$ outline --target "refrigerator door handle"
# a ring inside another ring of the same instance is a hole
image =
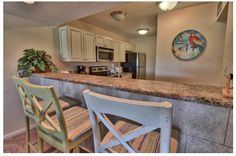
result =
[[[138,69],[138,80],[140,77],[140,66]]]
[[[140,55],[138,54],[138,65],[140,67]],[[140,71],[140,70],[139,70]],[[139,72],[140,73],[140,72]]]
[[[137,69],[140,65],[140,62],[139,53],[137,53],[137,62],[136,67]]]

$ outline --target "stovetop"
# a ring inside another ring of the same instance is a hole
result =
[[[107,66],[93,66],[89,67],[90,69],[90,75],[94,75],[105,76],[109,76],[109,71]]]

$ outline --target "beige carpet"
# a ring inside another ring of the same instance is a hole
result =
[[[25,137],[25,133],[22,133],[8,139],[4,140],[4,153],[26,153]],[[55,152],[55,150],[56,149],[46,143],[44,143],[44,152],[47,153]],[[32,129],[34,130],[31,130],[31,141],[33,142],[37,141],[37,138],[36,129]],[[92,136],[91,139],[88,140],[82,145],[88,147],[89,149],[93,149],[93,147]],[[33,153],[32,149],[31,152]],[[56,151],[56,152],[60,152],[58,151]],[[83,152],[82,150],[81,152]]]

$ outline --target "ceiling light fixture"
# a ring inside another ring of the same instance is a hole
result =
[[[144,35],[148,33],[149,31],[149,29],[147,28],[140,28],[142,29],[137,29],[137,31],[140,35]]]
[[[173,1],[164,1],[160,3],[159,6],[161,9],[166,11],[169,10],[173,9],[177,4],[179,2]]]
[[[30,4],[34,4],[36,2],[32,1],[22,1],[25,3]]]
[[[112,13],[111,11],[111,16],[114,20],[119,21],[120,21],[124,20],[127,15],[127,13],[122,11],[113,11]]]

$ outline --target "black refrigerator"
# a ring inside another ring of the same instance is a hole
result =
[[[132,78],[137,79],[145,79],[146,69],[146,54],[144,53],[140,53],[128,51],[126,51],[126,62],[122,62],[121,65],[123,69],[124,72],[132,72]]]

